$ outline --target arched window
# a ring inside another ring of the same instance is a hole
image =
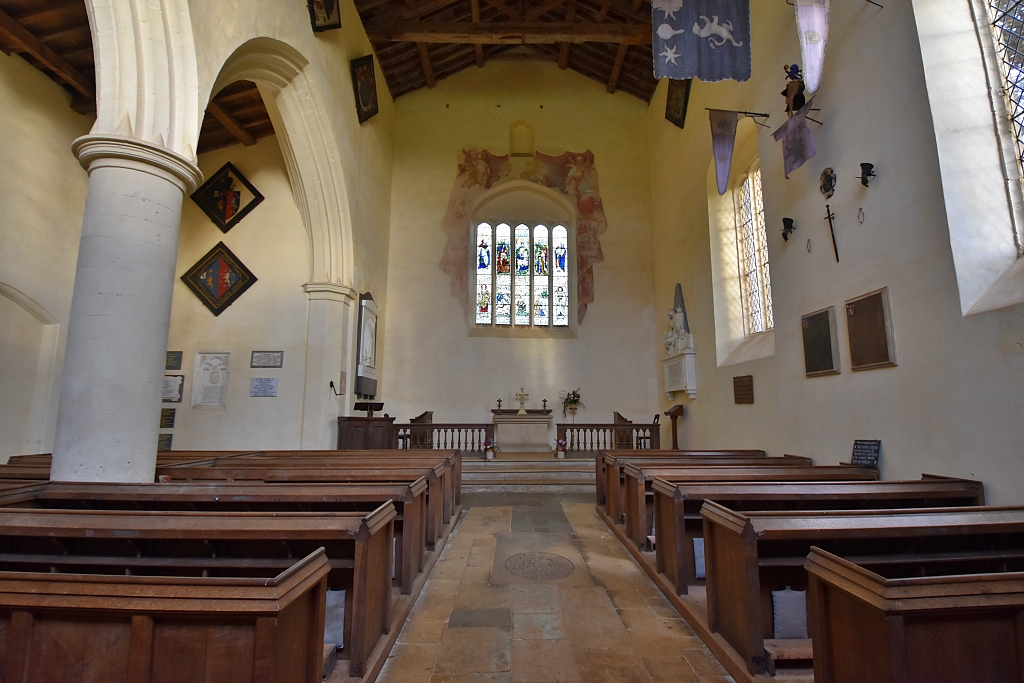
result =
[[[1016,155],[1018,166],[1024,161],[1024,6],[1015,0],[987,0],[991,28],[995,44],[995,51],[1000,63],[1003,89]]]
[[[513,228],[509,223],[480,222],[476,226],[475,324],[479,326],[496,326],[550,328],[561,328],[570,326],[570,281],[571,247],[568,228],[559,224],[550,227],[539,223],[531,228],[522,222]]]
[[[737,246],[741,293],[744,306],[746,335],[752,335],[771,330],[774,326],[770,275],[760,169],[756,160],[750,170],[739,182],[735,193],[737,205],[736,216]]]

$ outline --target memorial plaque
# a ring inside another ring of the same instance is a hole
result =
[[[166,355],[166,361],[165,370],[181,370],[183,357],[183,351],[168,351]]]
[[[834,306],[803,316],[801,322],[806,376],[819,376],[833,374],[839,374],[841,370],[838,347]]]
[[[278,397],[278,378],[251,378],[250,385],[250,397]]]
[[[252,351],[250,368],[283,368],[283,351]]]
[[[183,389],[184,375],[165,375],[164,380],[162,402],[167,403],[181,403],[183,396]]]
[[[158,426],[162,429],[172,429],[175,427],[176,409],[170,408],[165,409],[161,409],[160,425]]]
[[[855,440],[852,454],[851,463],[854,465],[872,467],[877,467],[880,455],[881,440]]]
[[[858,370],[897,365],[896,361],[887,289],[885,288],[846,302],[847,324],[851,356],[851,366],[853,370]]]
[[[172,447],[173,435],[171,434],[163,433],[158,435],[158,452],[168,451],[172,451]]]
[[[229,352],[198,352],[194,365],[191,403],[192,407],[199,406],[225,407],[226,403],[229,363]]]
[[[752,375],[745,375],[743,376],[733,376],[734,402],[737,404],[754,404],[754,388]]]

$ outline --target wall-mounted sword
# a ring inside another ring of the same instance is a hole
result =
[[[839,258],[833,222],[835,215],[831,210],[829,205],[826,205],[827,212],[826,219],[829,224],[832,240],[836,261],[839,262]]]

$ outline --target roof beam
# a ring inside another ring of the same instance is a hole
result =
[[[504,13],[514,21],[521,21],[522,18],[518,12],[505,4],[504,0],[485,0],[488,4]]]
[[[558,65],[561,70],[566,70],[568,65],[568,61],[570,49],[570,42],[563,42],[560,46],[560,50],[558,60]],[[566,6],[565,17],[565,22],[571,24],[575,22],[576,0],[569,0]]]
[[[15,48],[30,55],[48,69],[52,71],[81,94],[89,98],[95,99],[95,84],[63,58],[37,38],[9,15],[0,9],[0,29],[8,38]]]
[[[619,46],[608,83],[607,90],[608,94],[613,94],[617,87],[626,55],[630,46],[629,43],[623,42]]]
[[[47,8],[28,12],[17,17],[17,20],[24,25],[55,18],[63,16],[71,9],[85,9],[84,4],[82,0],[65,0],[59,1],[51,0]]]
[[[425,42],[417,42],[416,46],[418,50],[423,74],[428,88],[433,88],[437,85],[430,59],[428,48]]]
[[[567,0],[546,0],[542,4],[529,9],[526,14],[526,19],[529,21],[535,20],[552,10],[564,4]]]
[[[476,66],[481,69],[484,65],[484,61],[483,48],[481,44],[475,44],[474,49]],[[471,0],[471,16],[474,23],[480,23],[480,7],[479,0]]]
[[[612,24],[533,22],[472,23],[466,22],[397,22],[368,27],[367,34],[372,41],[480,44],[539,44],[592,42],[642,44],[651,44],[652,36],[650,24]]]
[[[207,112],[211,114],[236,140],[246,146],[250,146],[255,145],[255,140],[251,134],[221,105],[215,100],[211,100],[207,107]]]

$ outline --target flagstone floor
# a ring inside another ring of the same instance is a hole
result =
[[[592,496],[525,494],[464,495],[464,506],[469,508],[454,531],[378,679],[379,683],[612,683],[734,683],[725,671],[596,516]]]

